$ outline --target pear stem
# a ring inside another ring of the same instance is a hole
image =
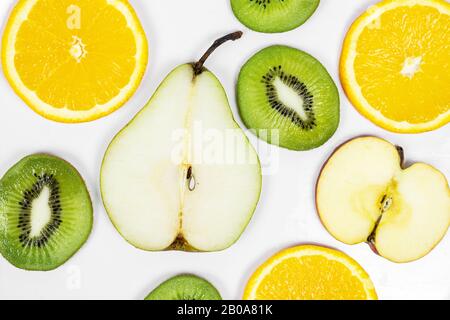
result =
[[[242,37],[243,33],[244,32],[238,31],[229,34],[216,40],[213,44],[206,52],[201,58],[199,61],[194,64],[194,71],[195,75],[198,75],[202,73],[204,64],[211,54],[219,47],[226,42],[230,41],[234,41],[239,39]]]

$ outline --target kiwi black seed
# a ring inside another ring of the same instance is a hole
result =
[[[285,46],[272,46],[262,50],[252,57],[243,67],[240,73],[237,88],[237,97],[240,114],[244,123],[262,139],[268,142],[288,149],[301,151],[313,149],[322,145],[331,138],[337,129],[340,118],[340,102],[338,90],[333,80],[323,65],[311,55],[297,49]]]
[[[178,275],[162,283],[147,296],[144,300],[223,300],[217,289],[209,282],[203,279],[193,275]]]
[[[266,93],[268,101],[272,108],[285,117],[290,118],[293,123],[305,130],[313,130],[316,126],[316,118],[313,109],[314,97],[310,91],[309,93],[307,86],[296,77],[292,75],[286,75],[281,66],[271,68],[267,74],[262,77],[262,83],[264,83],[266,87]],[[277,91],[274,85],[274,81],[277,77],[286,85],[296,91],[298,95],[302,98],[304,103],[303,108],[307,116],[303,119],[293,110],[283,104],[278,98]]]
[[[69,259],[86,241],[92,229],[93,215],[91,200],[83,180],[74,167],[62,159],[48,155],[39,154],[26,157],[10,169],[0,181],[0,253],[12,264],[23,269],[45,271],[57,268]]]
[[[54,176],[45,174],[39,175],[35,173],[36,182],[34,184],[30,189],[23,192],[23,198],[18,204],[22,206],[19,212],[19,217],[18,228],[21,229],[20,241],[23,247],[43,247],[49,240],[55,232],[57,232],[62,222],[61,217],[61,205],[59,193],[59,183]],[[33,201],[39,197],[45,186],[48,187],[50,191],[48,205],[51,211],[50,221],[44,227],[38,236],[31,238],[30,235],[32,229],[31,222],[32,207]]]
[[[231,0],[231,5],[234,13],[241,22],[249,28],[255,31],[269,33],[274,33],[285,32],[297,28],[308,20],[316,10],[321,0]]]

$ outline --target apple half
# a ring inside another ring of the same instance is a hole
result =
[[[249,222],[256,208],[261,193],[262,175],[258,156],[245,134],[234,120],[227,96],[219,80],[202,65],[211,52],[225,41],[238,39],[242,34],[238,32],[219,39],[198,63],[184,64],[174,69],[162,83],[146,106],[112,141],[105,155],[101,171],[101,189],[104,205],[115,227],[126,240],[138,248],[150,251],[175,250],[188,251],[218,251],[226,249],[238,240]]]
[[[427,255],[444,237],[450,225],[450,191],[446,177],[432,166],[422,163],[417,163],[403,170],[403,150],[382,139],[374,137],[361,137],[347,142],[335,151],[324,167],[318,180],[316,194],[316,202],[319,215],[326,229],[338,240],[347,244],[355,244],[367,242],[376,253],[394,262],[401,263],[414,261]]]

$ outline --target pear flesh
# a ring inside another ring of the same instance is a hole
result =
[[[251,219],[259,200],[261,189],[261,169],[258,157],[246,136],[234,120],[225,91],[217,78],[203,67],[199,73],[193,64],[184,64],[173,70],[160,86],[146,107],[116,136],[106,152],[101,172],[101,189],[105,207],[113,223],[125,239],[138,248],[151,251],[174,249],[188,251],[219,251],[227,248],[237,241]]]
[[[406,169],[402,168],[403,156],[395,146],[384,140],[373,137],[365,137],[355,139],[341,146],[329,159],[320,176],[317,186],[317,207],[321,220],[329,232],[338,240],[348,244],[369,243],[376,253],[392,261],[400,263],[413,261],[421,258],[430,252],[446,234],[450,224],[450,190],[445,176],[433,167],[422,163],[415,164]]]

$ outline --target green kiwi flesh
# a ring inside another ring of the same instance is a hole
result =
[[[151,292],[144,300],[223,300],[217,289],[209,282],[203,279],[193,275],[178,275],[164,282]]]
[[[26,157],[11,168],[0,181],[0,253],[12,264],[21,269],[37,271],[47,271],[55,269],[72,257],[86,241],[91,231],[93,222],[93,211],[90,196],[83,180],[75,168],[67,162],[57,157],[41,154]]]
[[[289,31],[298,27],[306,22],[316,10],[321,0],[231,0],[231,6],[236,17],[247,27],[255,31],[267,33],[277,33]]]
[[[332,137],[338,128],[340,117],[340,105],[339,92],[333,80],[323,65],[312,56],[302,51],[286,46],[272,46],[262,50],[252,57],[242,68],[239,77],[237,87],[237,100],[241,117],[246,126],[250,129],[260,138],[268,142],[288,149],[300,151],[313,149],[322,145]]]

